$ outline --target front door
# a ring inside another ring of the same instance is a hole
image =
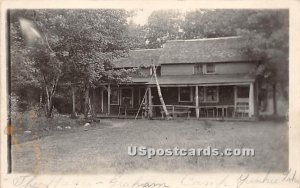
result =
[[[121,104],[122,106],[133,107],[133,88],[121,88]]]

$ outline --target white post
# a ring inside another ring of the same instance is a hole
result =
[[[110,112],[110,102],[111,92],[111,88],[109,84],[108,87],[108,112],[107,112],[109,116]]]
[[[234,113],[236,111],[237,99],[237,87],[235,84],[234,89]]]
[[[199,118],[199,99],[198,90],[198,86],[195,86],[195,97],[196,111],[196,118]]]
[[[254,87],[252,82],[249,86],[250,87],[249,90],[249,117],[252,117],[254,114]]]
[[[152,100],[151,87],[149,87],[148,92],[148,97],[149,111],[149,117],[152,118],[153,117],[153,113]]]
[[[104,88],[102,86],[101,89],[101,110],[102,114],[104,110],[103,111],[104,106],[103,101],[104,103],[104,97],[103,96],[104,92]]]

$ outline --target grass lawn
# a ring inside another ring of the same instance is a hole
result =
[[[284,171],[288,169],[288,127],[286,122],[273,122],[269,121],[253,122],[227,122],[192,120],[173,120],[169,121],[153,120],[133,120],[105,119],[98,123],[94,123],[86,130],[83,129],[83,122],[74,121],[77,127],[70,130],[54,130],[47,135],[38,139],[27,141],[18,134],[15,138],[12,150],[13,154],[13,172],[49,173],[95,173],[118,172],[137,172],[147,170],[163,172],[218,172],[222,171],[235,172],[265,172],[270,170],[271,172]],[[140,156],[128,156],[127,151],[129,145],[152,147],[156,149],[161,148],[172,148],[176,147],[183,148],[205,148],[208,146],[215,147],[219,149],[230,148],[251,148],[255,149],[255,157],[215,157],[193,156],[157,156],[151,159]],[[61,121],[62,125],[67,122]]]

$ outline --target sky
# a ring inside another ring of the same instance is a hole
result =
[[[147,22],[148,17],[149,17],[153,10],[154,9],[140,9],[139,11],[138,9],[137,15],[132,18],[132,19],[134,22],[134,23],[142,25],[145,25]]]
[[[148,18],[154,10],[158,10],[156,9],[140,9],[137,11],[137,15],[132,18],[133,22],[137,24],[144,25],[148,22],[147,21]],[[180,12],[185,13],[189,11],[193,11],[196,9],[192,8],[187,8],[189,9],[180,9]]]

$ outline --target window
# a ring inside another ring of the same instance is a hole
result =
[[[119,105],[119,92],[118,87],[111,87],[111,91],[110,102],[111,105]]]
[[[203,64],[199,63],[197,64],[195,64],[194,67],[194,74],[215,74],[215,64],[211,63],[207,64]]]
[[[178,99],[179,97],[179,102],[191,102],[192,100],[192,88],[190,87],[180,87],[179,90],[179,94]]]
[[[208,86],[206,87],[199,87],[199,92],[198,94],[199,98],[199,102],[205,103],[203,102],[217,102],[219,101],[218,88],[217,86]]]
[[[194,74],[203,74],[203,65],[201,64],[195,64],[194,67]]]
[[[121,105],[126,106],[133,106],[133,89],[131,88],[122,88],[121,91]]]
[[[211,87],[206,87],[205,96],[206,102],[218,102],[218,90],[217,86],[209,86]]]
[[[238,86],[237,89],[237,98],[249,98],[249,86]]]
[[[215,64],[206,64],[206,74],[214,74],[215,72]]]
[[[204,97],[205,92],[204,91],[204,87],[199,87],[198,98],[200,102],[204,102],[205,100],[205,95]]]

